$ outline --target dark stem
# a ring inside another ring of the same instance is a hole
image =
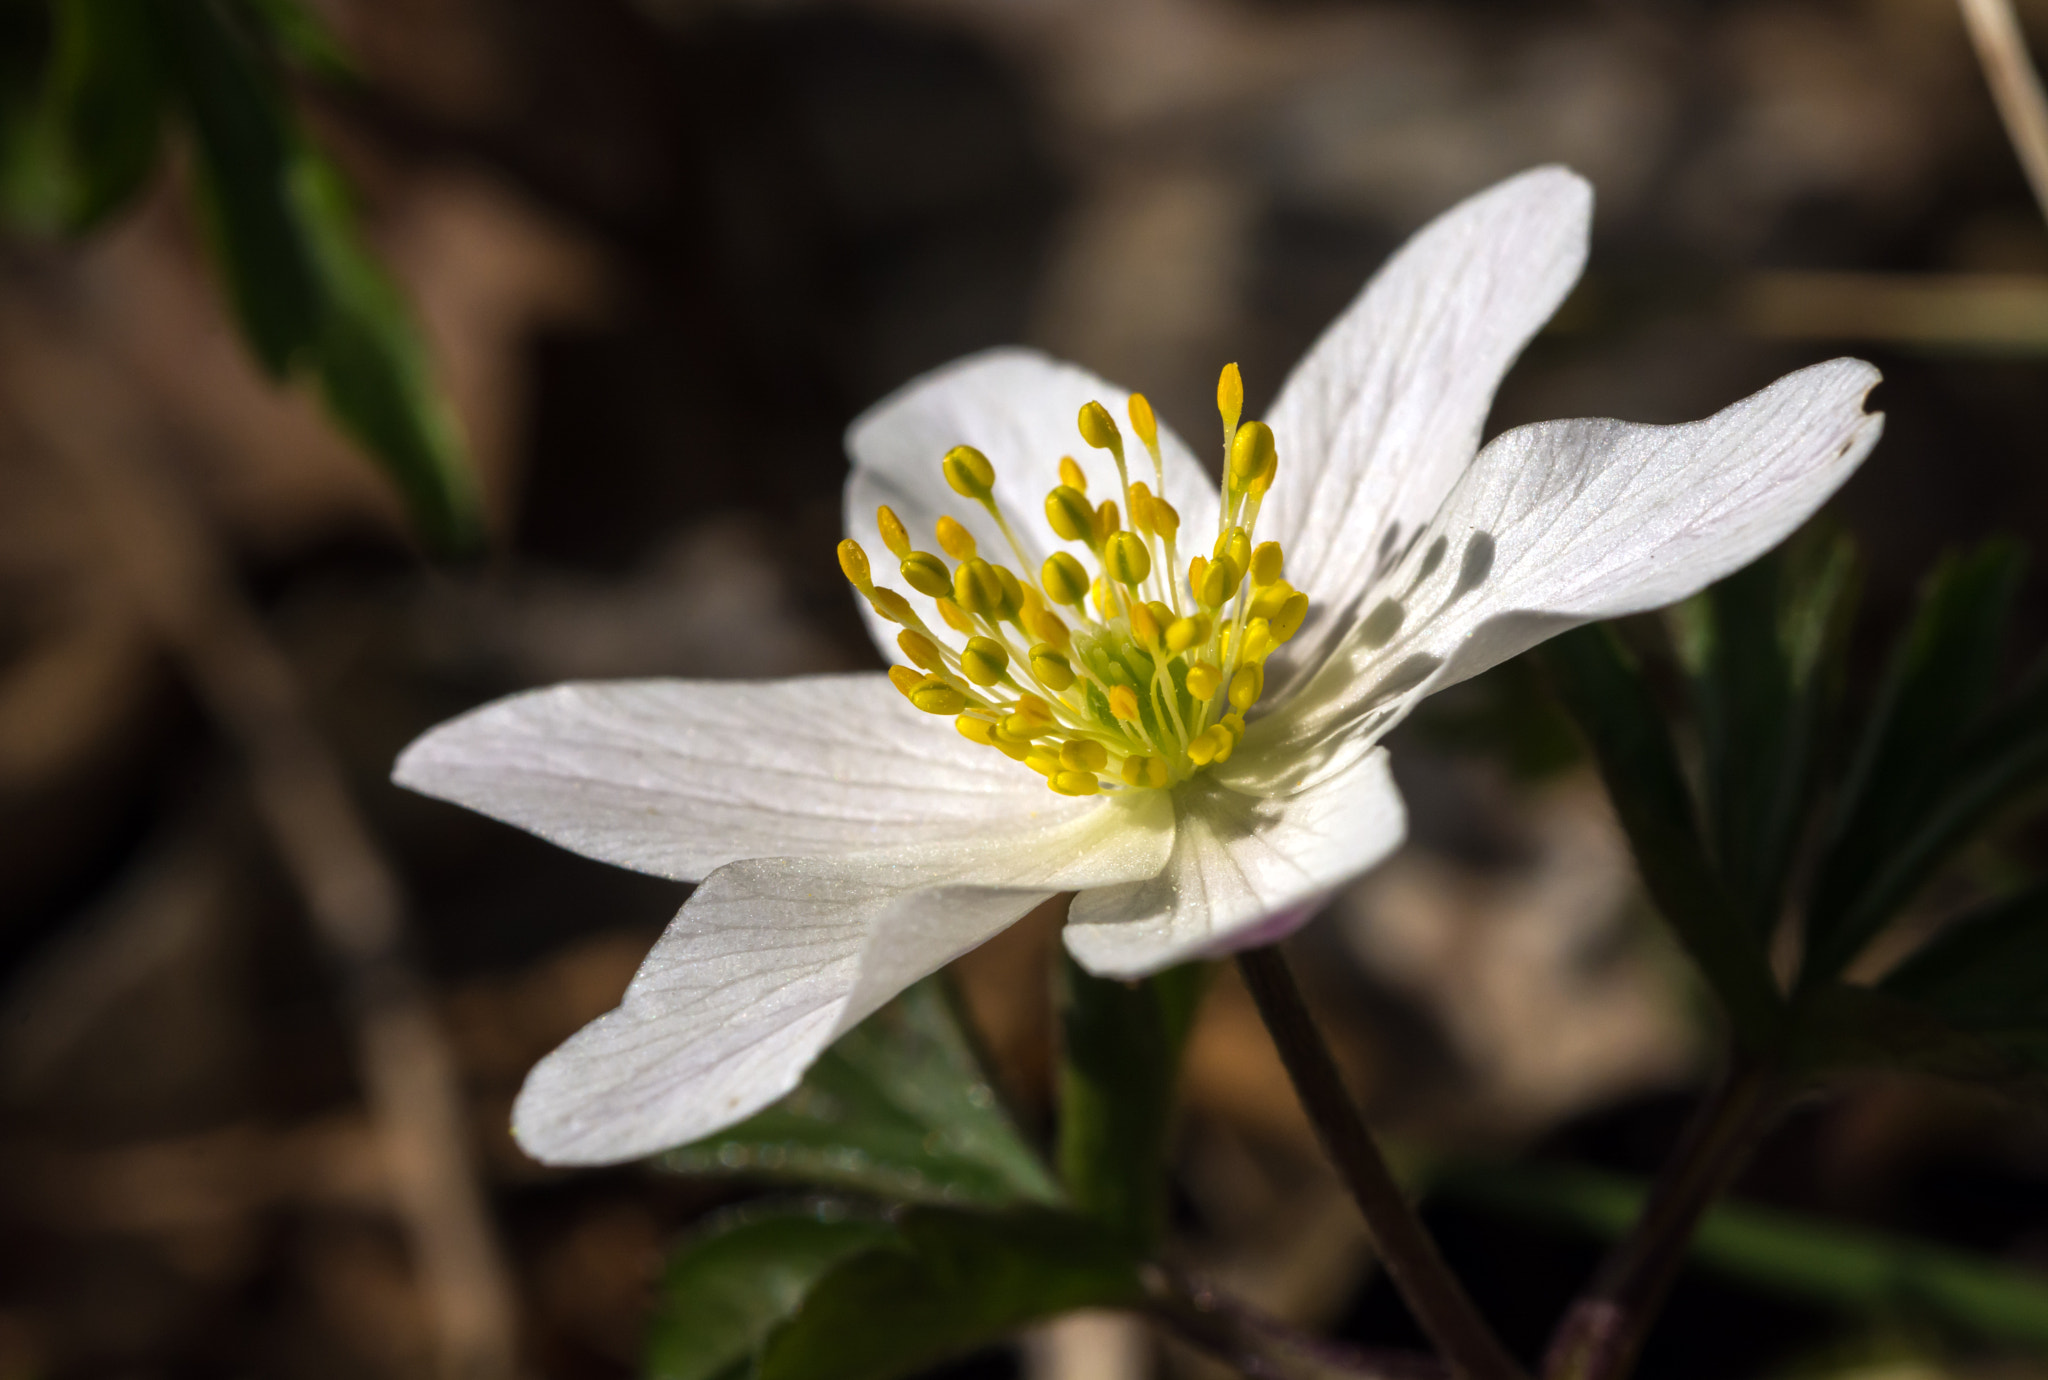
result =
[[[1676,1278],[1701,1217],[1739,1173],[1780,1106],[1769,1067],[1760,1061],[1742,1061],[1732,1066],[1715,1091],[1697,1110],[1629,1234],[1609,1253],[1586,1292],[1572,1306],[1557,1329],[1545,1359],[1544,1380],[1623,1380],[1634,1367],[1649,1329]]]
[[[1258,1380],[1448,1380],[1444,1366],[1435,1357],[1420,1353],[1361,1349],[1306,1335],[1236,1299],[1162,1266],[1147,1270],[1148,1315],[1177,1336]]]
[[[1240,952],[1238,965],[1321,1143],[1359,1207],[1387,1272],[1417,1321],[1454,1372],[1466,1380],[1521,1380],[1522,1372],[1473,1305],[1405,1197],[1344,1084],[1330,1050],[1310,1014],[1289,967],[1276,946]]]

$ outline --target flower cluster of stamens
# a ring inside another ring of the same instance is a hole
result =
[[[954,491],[986,509],[1023,573],[983,556],[972,533],[950,515],[938,518],[934,538],[943,555],[918,548],[894,510],[879,508],[878,529],[906,584],[935,603],[938,618],[965,643],[939,637],[901,592],[875,583],[867,552],[850,538],[838,547],[842,571],[881,617],[902,627],[897,643],[910,664],[891,667],[890,679],[919,710],[952,717],[960,734],[1036,769],[1062,795],[1168,787],[1231,755],[1264,688],[1264,660],[1301,627],[1309,601],[1285,581],[1280,544],[1253,542],[1259,511],[1279,463],[1272,431],[1262,421],[1240,422],[1244,390],[1236,364],[1223,369],[1217,393],[1225,450],[1223,498],[1211,551],[1179,564],[1179,514],[1164,497],[1164,470],[1153,409],[1141,394],[1128,400],[1129,424],[1150,456],[1156,488],[1130,478],[1121,431],[1100,402],[1086,403],[1077,418],[1082,441],[1113,458],[1123,499],[1090,500],[1086,473],[1070,455],[1059,461],[1060,484],[1045,497],[1046,521],[1062,543],[1085,551],[1057,550],[1035,572],[994,492],[995,470],[985,455],[970,445],[957,445],[942,458],[943,474]]]

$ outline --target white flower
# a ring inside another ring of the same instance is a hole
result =
[[[1665,427],[1586,419],[1525,426],[1477,447],[1497,381],[1577,279],[1585,254],[1591,190],[1567,170],[1544,167],[1513,178],[1450,210],[1400,250],[1293,371],[1264,431],[1247,423],[1226,455],[1224,495],[1146,404],[1084,371],[1020,349],[978,354],[916,380],[853,423],[844,558],[885,655],[904,650],[928,669],[773,681],[570,684],[505,699],[434,729],[399,759],[396,781],[516,824],[588,856],[699,885],[614,1009],[538,1064],[514,1109],[517,1138],[538,1159],[572,1164],[620,1161],[706,1136],[786,1094],[825,1045],[912,983],[1061,892],[1074,892],[1066,945],[1094,973],[1129,977],[1278,938],[1401,842],[1405,817],[1378,741],[1421,698],[1575,625],[1671,603],[1745,564],[1791,532],[1846,479],[1877,439],[1882,419],[1861,406],[1877,371],[1847,358],[1805,369],[1701,422]],[[1089,402],[1129,416],[1152,461],[1114,491],[1137,531],[1107,539],[1108,523],[1066,494],[1066,544],[1039,514],[1068,454],[1108,446],[1115,425]],[[913,587],[958,594],[930,623],[866,564],[888,549]],[[1170,537],[1218,566],[1205,606]],[[911,541],[950,514],[947,561]],[[1104,574],[1042,562],[1066,549],[1089,552]],[[1283,580],[1271,555],[1249,559],[1259,536],[1285,547]],[[1232,367],[1218,396],[1233,435]],[[1020,563],[1014,579],[974,549]]]

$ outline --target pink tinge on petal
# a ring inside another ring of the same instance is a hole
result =
[[[1234,931],[1218,940],[1215,945],[1205,951],[1206,956],[1221,957],[1278,942],[1295,932],[1321,911],[1331,898],[1331,893],[1325,892],[1304,901],[1269,914],[1250,927]]]

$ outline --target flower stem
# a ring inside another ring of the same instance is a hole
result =
[[[1332,1053],[1310,1014],[1292,973],[1277,947],[1270,946],[1237,954],[1240,970],[1320,1140],[1361,1211],[1387,1272],[1417,1321],[1456,1375],[1466,1380],[1520,1380],[1523,1373],[1478,1312],[1405,1197],[1343,1083]]]
[[[1624,1380],[1635,1364],[1648,1331],[1678,1272],[1700,1218],[1740,1171],[1780,1105],[1768,1064],[1750,1059],[1732,1067],[1712,1096],[1701,1105],[1658,1179],[1636,1224],[1605,1260],[1588,1290],[1575,1301],[1556,1331],[1545,1359],[1544,1380]]]

